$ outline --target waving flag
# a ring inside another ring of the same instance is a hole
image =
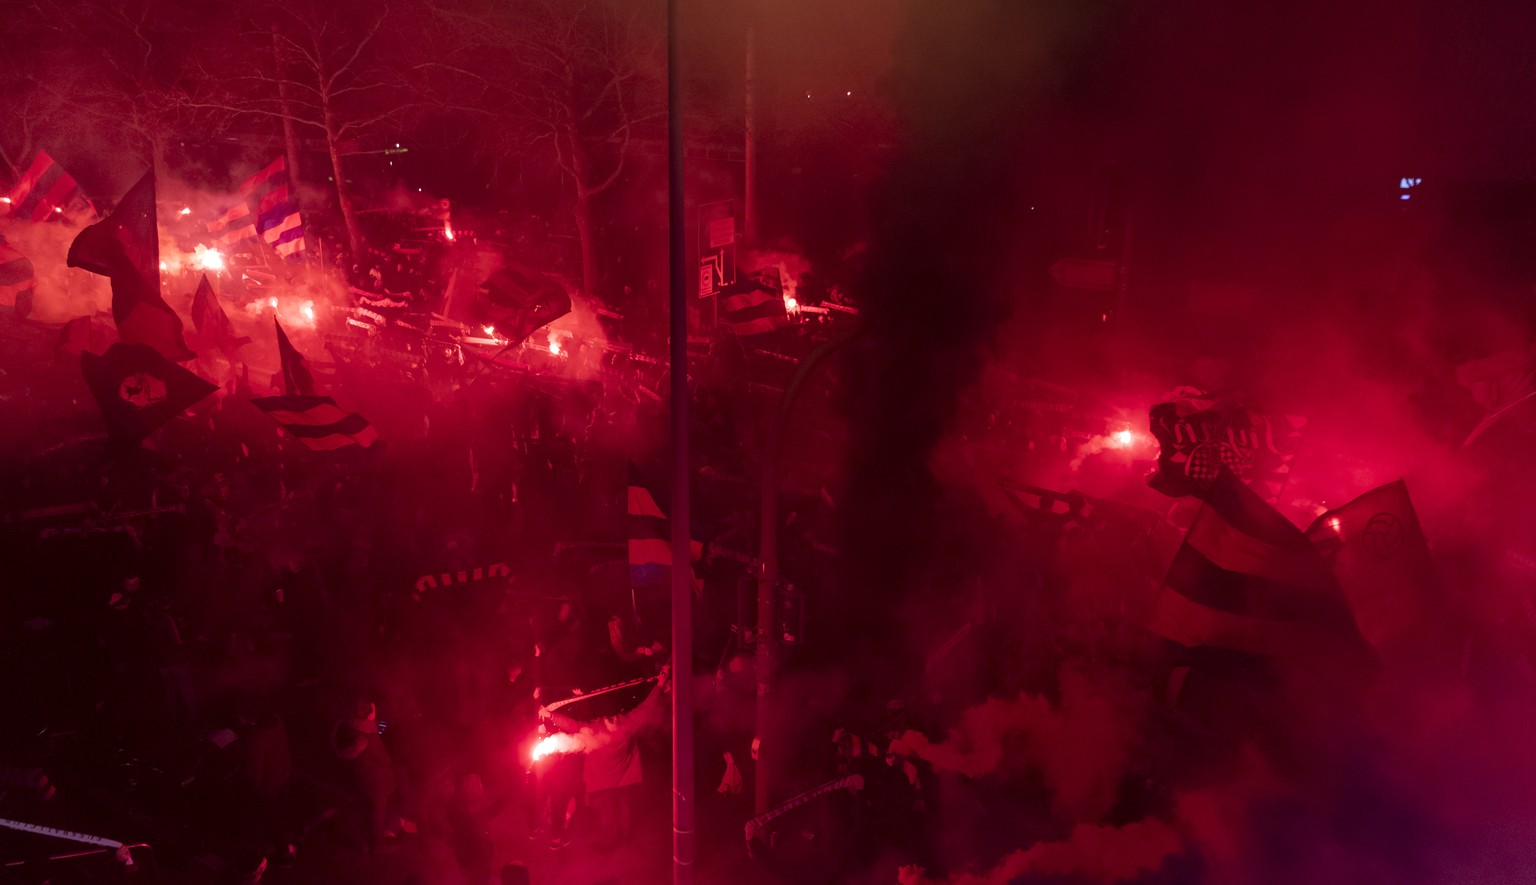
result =
[[[275,317],[274,324],[276,330],[284,390],[287,395],[313,396],[315,392],[313,377],[302,356],[291,343]]]
[[[1306,663],[1371,657],[1347,604],[1324,561],[1308,538],[1227,469],[1222,468],[1200,494],[1204,502],[1172,563],[1149,625],[1156,634],[1187,648],[1213,648]]]
[[[40,222],[58,215],[71,215],[92,211],[91,205],[81,191],[77,182],[46,152],[39,151],[31,165],[21,177],[8,196],[10,217]]]
[[[778,268],[769,268],[722,289],[718,321],[740,337],[766,333],[790,324],[783,293],[782,280]]]
[[[1413,637],[1427,626],[1439,594],[1433,561],[1405,483],[1399,480],[1370,491],[1316,519],[1306,533],[1330,564],[1365,637],[1379,648],[1392,644],[1394,639]]]
[[[377,433],[362,415],[342,411],[330,397],[299,395],[253,398],[250,402],[280,424],[282,428],[308,448],[315,451],[328,451],[351,447],[370,447],[378,441]]]
[[[67,265],[111,278],[112,311],[121,341],[126,344],[147,344],[171,361],[186,361],[196,357],[184,342],[182,321],[160,295],[159,249],[154,174],[151,170],[127,193],[114,211],[104,220],[86,228],[75,238],[68,252]]]
[[[215,385],[172,363],[149,345],[117,343],[112,345],[101,357],[87,351],[81,354],[82,373],[105,418],[113,445],[120,448],[134,445],[192,405],[217,390]]]
[[[330,397],[314,396],[314,382],[301,354],[293,347],[280,325],[274,320],[278,341],[285,395],[252,399],[251,403],[266,413],[310,450],[327,451],[351,447],[369,447],[378,441],[377,433],[362,415],[344,412]]]
[[[627,506],[629,529],[628,548],[632,586],[649,586],[667,583],[673,563],[670,535],[670,520],[658,504],[651,490],[642,479],[637,468],[632,463],[629,467]],[[696,563],[702,556],[702,544],[695,540],[690,540],[690,556]]]
[[[35,286],[35,272],[31,261],[12,247],[0,236],[0,303],[13,307],[17,316],[23,318],[30,313]]]
[[[220,242],[227,245],[258,236],[285,258],[305,248],[301,218],[295,192],[283,156],[271,164],[242,183],[237,190],[241,200],[218,219],[208,225],[210,233],[221,234]]]
[[[205,273],[195,292],[192,309],[194,323],[199,332],[214,342],[228,354],[251,341],[248,337],[235,335],[233,327]]]

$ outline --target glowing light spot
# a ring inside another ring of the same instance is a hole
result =
[[[563,734],[552,734],[541,739],[535,744],[530,753],[532,760],[536,762],[549,755],[569,753],[579,749],[579,742],[574,736]]]
[[[7,196],[5,197],[0,197],[0,203],[8,204],[12,204],[12,199]]]
[[[60,207],[54,207],[54,212],[60,214],[62,214],[64,210]]]
[[[847,91],[846,93],[845,91],[845,96],[850,97],[851,97],[852,93],[851,91]]]
[[[205,247],[201,244],[196,244],[194,254],[194,261],[197,267],[203,270],[221,272],[225,270],[225,263],[222,255],[218,250]]]
[[[482,328],[484,332],[487,336],[495,336],[495,327],[492,325],[484,325]]]
[[[159,269],[163,272],[168,270],[168,264],[164,261],[159,261]]]
[[[1114,438],[1115,444],[1123,448],[1131,446],[1135,440],[1135,436],[1133,432],[1127,428],[1114,434]]]
[[[450,242],[454,241],[455,237],[455,234],[453,229],[449,223],[445,223],[444,228],[444,235],[446,240]]]
[[[313,301],[305,301],[301,308],[301,312],[305,319],[313,326],[316,318],[316,314]]]
[[[559,340],[552,333],[548,342],[548,348],[550,353],[557,356],[561,354],[561,346]]]
[[[178,214],[182,216],[190,215],[192,210],[188,207],[183,207]]]
[[[1338,517],[1333,517],[1329,519],[1329,527],[1336,533],[1342,533],[1342,528],[1341,519]]]
[[[792,313],[798,310],[798,303],[796,298],[792,296],[785,296],[784,301],[786,310]]]
[[[269,298],[268,303],[269,307],[276,310],[278,306],[278,298],[274,296]]]

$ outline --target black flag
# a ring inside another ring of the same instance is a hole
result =
[[[111,278],[112,310],[120,338],[124,343],[149,345],[168,359],[179,362],[196,358],[183,339],[182,321],[159,294],[160,278],[155,179],[152,171],[147,173],[123,198],[117,207],[106,219],[83,230],[72,243],[67,256],[67,265]]]
[[[194,323],[199,332],[227,353],[232,353],[240,347],[251,342],[247,336],[235,336],[233,326],[214,292],[205,273],[195,292],[192,309]]]
[[[86,352],[81,354],[82,373],[105,418],[114,446],[123,447],[134,445],[186,409],[217,390],[215,385],[170,362],[149,345],[116,343],[101,356]]]
[[[315,396],[315,390],[313,378],[305,363],[303,356],[292,345],[277,320],[274,317],[285,395],[290,396]]]

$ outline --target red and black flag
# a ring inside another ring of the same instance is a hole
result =
[[[1333,574],[1352,609],[1363,636],[1380,650],[1402,639],[1422,636],[1438,607],[1439,588],[1432,558],[1405,483],[1401,479],[1367,492],[1339,508],[1326,512],[1315,520],[1305,533],[1332,566]]]
[[[275,317],[274,322],[276,330],[284,392],[290,396],[312,396],[316,393],[313,378],[302,356],[293,346]]]
[[[377,433],[362,415],[342,411],[331,398],[314,395],[314,382],[302,356],[290,343],[280,325],[275,322],[285,395],[252,399],[251,403],[274,419],[290,434],[311,450],[328,451],[350,447],[369,447],[378,441]]]
[[[36,279],[32,262],[0,237],[0,303],[14,308],[16,316],[24,318],[30,314],[33,302]]]
[[[34,161],[18,181],[6,199],[11,217],[40,222],[56,216],[70,216],[94,211],[81,191],[77,182],[54,160],[45,152],[39,151]]]
[[[112,311],[120,339],[126,344],[147,344],[168,359],[179,362],[196,358],[183,339],[182,321],[160,295],[159,251],[154,172],[150,171],[127,193],[114,211],[104,220],[86,228],[75,238],[68,252],[67,265],[111,278]]]
[[[1356,627],[1351,609],[1311,540],[1229,471],[1221,467],[1200,494],[1204,501],[1171,565],[1149,625],[1154,633],[1188,649],[1219,649],[1314,667],[1330,663],[1363,662],[1373,657]]]
[[[766,333],[790,324],[783,292],[782,279],[778,268],[767,268],[720,290],[719,322],[740,337]]]
[[[282,428],[308,448],[317,451],[328,451],[350,447],[370,447],[378,441],[377,433],[362,415],[342,411],[331,398],[308,395],[286,395],[251,399],[251,403],[277,421]]]
[[[492,325],[507,342],[514,345],[520,343],[536,330],[569,313],[572,308],[572,301],[564,286],[546,276],[520,266],[510,264],[493,273],[480,287],[480,296],[476,299],[474,320],[478,323]]]
[[[114,448],[125,448],[136,444],[167,422],[217,389],[215,385],[165,359],[158,351],[144,344],[116,343],[101,356],[88,352],[81,353],[82,373],[104,416]]]
[[[201,278],[195,293],[192,306],[192,316],[197,330],[208,340],[213,342],[227,353],[232,353],[240,347],[250,343],[250,338],[243,336],[236,336],[232,325],[205,273]]]

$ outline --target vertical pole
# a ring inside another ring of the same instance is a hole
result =
[[[806,356],[787,386],[764,447],[760,492],[760,525],[757,608],[758,614],[755,667],[757,686],[755,714],[758,745],[754,783],[754,814],[761,815],[770,810],[777,771],[773,767],[784,758],[778,753],[782,748],[773,692],[780,634],[778,592],[780,574],[777,550],[777,474],[783,438],[798,396],[816,369],[828,358],[863,335],[867,327],[860,326],[841,336],[826,342]]]
[[[777,548],[777,468],[783,422],[792,402],[792,392],[787,391],[778,417],[770,431],[762,467],[761,486],[755,672],[757,684],[755,706],[757,753],[754,763],[754,815],[761,815],[770,810],[772,799],[773,768],[779,749],[772,693],[779,636],[777,590],[779,575]]]
[[[756,33],[754,5],[748,0],[747,12],[744,90],[744,239],[748,247],[755,247],[757,243],[757,133],[755,91],[755,51]]]
[[[690,544],[691,529],[689,487],[689,402],[687,336],[687,274],[684,232],[685,210],[683,119],[680,75],[679,0],[667,0],[670,322],[670,383],[672,448],[671,544],[672,550],[672,653],[673,879],[674,885],[692,885],[694,850],[694,773],[692,689],[692,578]]]

